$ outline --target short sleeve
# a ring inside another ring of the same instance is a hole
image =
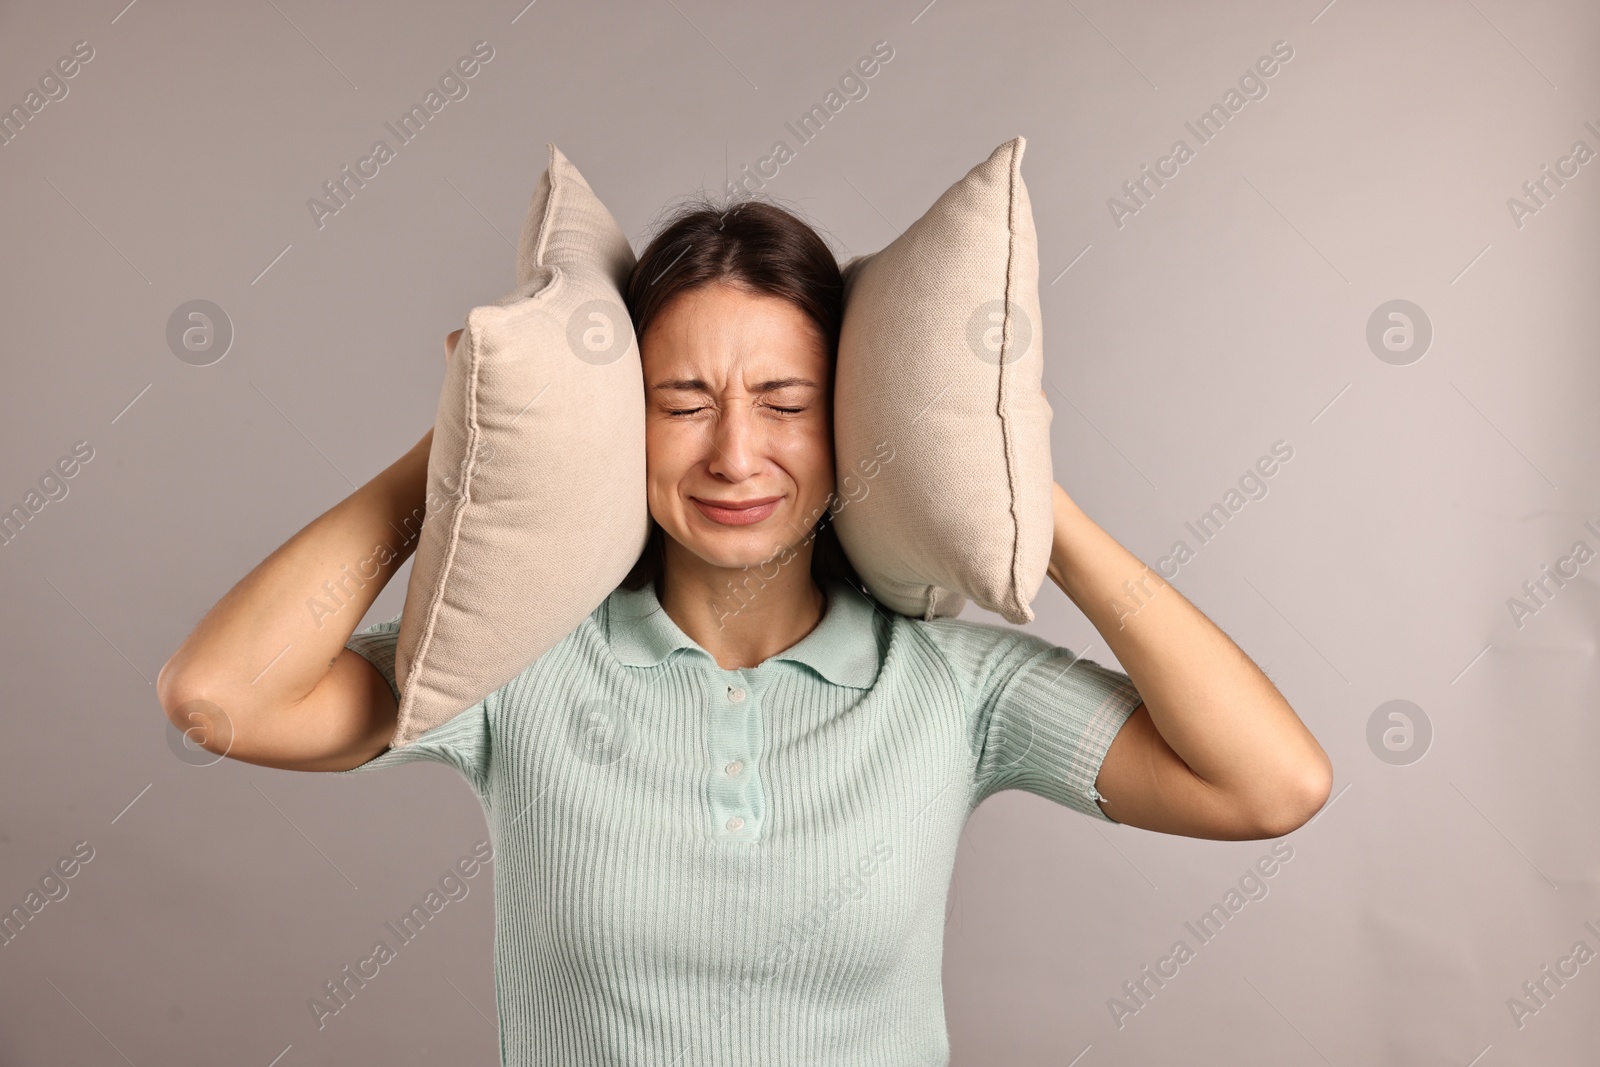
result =
[[[409,744],[399,748],[389,748],[367,762],[335,774],[355,774],[420,760],[440,762],[452,766],[470,782],[481,799],[486,795],[491,748],[491,712],[500,695],[498,691],[445,722],[425,732]],[[401,621],[398,615],[393,620],[377,623],[353,634],[344,646],[365,658],[384,676],[398,704],[401,695],[396,682],[395,658]]]
[[[971,744],[974,755],[972,807],[999,791],[1014,789],[1030,792],[1100,820],[1115,822],[1095,802],[1104,799],[1094,786],[1106,753],[1119,730],[1143,699],[1128,676],[1020,629],[950,619],[930,624],[945,631],[936,641],[948,650],[952,667],[964,675],[969,688]]]

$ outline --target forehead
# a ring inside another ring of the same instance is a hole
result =
[[[787,375],[804,375],[820,380],[827,372],[827,357],[819,328],[802,310],[784,298],[747,292],[724,284],[712,284],[678,294],[654,317],[641,341],[641,358],[647,383],[666,378],[697,377],[714,382],[730,382]]]

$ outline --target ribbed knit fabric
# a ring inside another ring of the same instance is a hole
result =
[[[724,670],[662,611],[653,588],[614,591],[579,627],[494,694],[407,746],[387,751],[345,775],[424,758],[449,763],[471,783],[483,804],[495,852],[495,968],[502,1063],[508,1067],[710,1067],[936,1067],[950,1060],[940,978],[945,906],[960,834],[977,803],[1001,789],[1024,789],[1101,820],[1094,782],[1107,747],[1141,699],[1128,677],[1018,629],[950,618],[925,621],[892,613],[846,582],[829,581],[824,619],[796,645],[752,668]],[[393,681],[398,619],[355,633],[347,644]]]

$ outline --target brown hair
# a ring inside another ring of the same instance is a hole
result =
[[[751,293],[783,298],[807,314],[820,333],[831,373],[835,365],[843,311],[843,282],[834,254],[811,226],[789,210],[756,198],[742,198],[727,207],[718,207],[702,194],[677,210],[641,254],[623,292],[636,337],[642,339],[651,322],[680,294],[711,284],[729,284]],[[837,577],[860,589],[861,582],[838,541],[830,501],[813,530],[812,578],[820,587],[828,577]],[[642,553],[620,585],[635,591],[660,577],[664,566],[664,532],[652,517],[649,537]]]

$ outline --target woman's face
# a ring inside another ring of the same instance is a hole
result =
[[[804,542],[827,506],[835,480],[831,425],[831,375],[820,332],[802,311],[782,298],[753,294],[726,284],[710,284],[678,295],[653,319],[640,343],[646,396],[647,485],[650,512],[668,536],[709,565],[730,568],[759,565]]]

